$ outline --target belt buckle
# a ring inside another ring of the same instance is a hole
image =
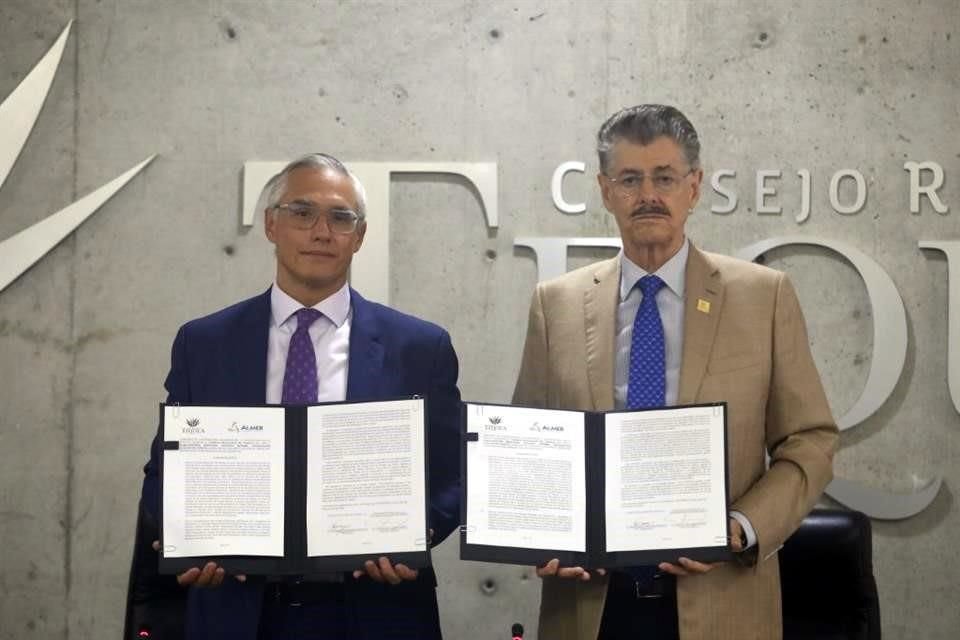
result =
[[[298,607],[302,606],[302,602],[299,601],[299,599],[295,599],[295,594],[298,589],[291,589],[290,596],[288,606],[294,607]],[[298,587],[302,584],[302,580],[296,578],[293,582],[294,587]]]
[[[297,587],[303,582],[300,580],[292,580],[288,582],[280,581],[271,583],[269,587],[272,591],[272,596],[275,603],[296,607],[302,606],[302,602],[297,597]]]
[[[658,585],[657,581],[661,579],[663,575],[661,572],[656,572],[653,577],[653,581],[649,590],[645,592],[641,592],[640,583],[639,581],[634,580],[635,599],[658,599],[663,597],[662,586]]]

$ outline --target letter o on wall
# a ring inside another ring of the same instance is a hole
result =
[[[885,270],[870,257],[851,245],[840,241],[810,236],[781,236],[760,241],[743,248],[736,253],[736,257],[750,261],[772,249],[792,245],[810,245],[822,247],[835,251],[851,263],[864,281],[872,309],[873,327],[873,349],[868,377],[860,396],[848,412],[837,420],[840,430],[849,429],[866,420],[886,402],[896,385],[903,370],[908,342],[906,319],[903,303],[895,284]]]
[[[832,176],[829,188],[829,198],[832,206],[835,211],[843,215],[851,215],[860,211],[863,207],[866,201],[867,190],[865,181],[863,175],[857,169],[841,169]],[[842,205],[839,201],[839,185],[844,178],[853,178],[856,184],[857,194],[855,201],[852,205]]]

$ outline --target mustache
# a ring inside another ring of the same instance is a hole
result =
[[[664,215],[669,217],[670,213],[668,209],[658,204],[642,204],[631,212],[631,217],[635,216],[655,214]]]

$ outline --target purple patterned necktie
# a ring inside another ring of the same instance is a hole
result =
[[[297,326],[291,338],[288,350],[282,390],[282,404],[287,405],[310,404],[317,402],[318,387],[316,355],[312,341],[308,332],[309,327],[323,314],[315,309],[309,308],[302,308],[296,312]]]

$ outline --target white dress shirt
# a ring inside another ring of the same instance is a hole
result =
[[[312,307],[322,314],[310,327],[308,331],[315,351],[317,367],[318,402],[342,401],[346,399],[346,393],[349,358],[349,341],[352,316],[349,285],[345,284],[342,288]],[[283,381],[290,340],[298,324],[295,313],[304,306],[282,290],[275,282],[271,290],[271,315],[268,340],[266,388],[266,403],[271,404],[280,404],[282,400]]]
[[[685,237],[682,247],[654,273],[666,284],[656,293],[656,300],[662,323],[665,343],[665,402],[667,406],[676,405],[683,348],[685,273],[690,241]],[[649,273],[634,263],[621,251],[621,276],[615,340],[615,408],[625,409],[629,382],[629,362],[634,320],[642,300],[642,293],[635,283]],[[738,511],[731,511],[730,516],[739,522],[745,533],[748,549],[756,544],[756,534],[751,524],[744,514]]]

